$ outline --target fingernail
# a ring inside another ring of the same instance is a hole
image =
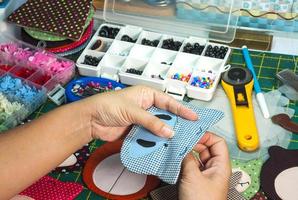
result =
[[[174,132],[172,128],[168,126],[165,125],[162,129],[162,135],[168,138],[172,138],[174,136]]]

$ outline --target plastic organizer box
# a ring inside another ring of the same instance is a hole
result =
[[[58,85],[67,83],[74,75],[75,70],[75,66],[74,62],[69,60],[58,57],[55,55],[22,42],[13,38],[2,36],[0,38],[0,132],[15,126],[25,119],[40,106],[46,101],[48,93]]]
[[[183,99],[185,94],[192,98],[204,100],[211,100],[220,79],[221,73],[229,68],[225,66],[231,51],[229,47],[225,45],[209,42],[205,39],[196,37],[182,37],[162,34],[155,32],[146,31],[140,27],[132,26],[124,26],[105,23],[100,26],[83,52],[78,59],[76,64],[81,75],[107,78],[119,81],[124,84],[133,85],[143,84],[165,91],[178,99]],[[103,29],[110,31],[110,36]],[[196,49],[193,48],[196,44]]]

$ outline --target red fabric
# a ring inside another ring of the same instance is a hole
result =
[[[25,195],[32,198],[36,200],[71,200],[75,198],[83,189],[83,188],[84,187],[79,184],[70,182],[62,182],[49,176],[45,176],[19,194],[24,195]]]

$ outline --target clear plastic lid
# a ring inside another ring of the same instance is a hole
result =
[[[148,30],[187,36],[193,36],[205,38],[221,42],[230,42],[234,39],[241,1],[227,0],[105,0],[104,13],[104,19],[109,22],[138,26]]]

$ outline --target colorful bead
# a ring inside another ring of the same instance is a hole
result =
[[[188,74],[188,75],[177,73],[175,73],[175,74],[171,76],[171,79],[179,80],[184,82],[188,82],[191,76],[191,73]]]
[[[47,74],[51,76],[56,76],[57,80],[62,83],[66,83],[71,77],[73,71],[74,63],[70,61],[60,59],[55,55],[51,53],[44,51],[36,51],[32,49],[20,47],[17,43],[5,43],[0,45],[0,51],[3,61],[10,65],[25,66],[23,65],[29,66],[33,69],[38,70],[36,69],[41,69]]]
[[[211,72],[213,71],[210,71],[211,73],[202,72],[198,75],[193,77],[192,82],[191,80],[191,85],[196,87],[205,88],[203,89],[208,89],[212,88],[216,76]]]
[[[6,75],[0,79],[0,92],[2,92],[9,100],[20,102],[29,107],[36,107],[41,104],[40,103],[42,97],[45,96],[45,91],[41,90],[38,89],[33,86],[30,86],[26,83],[21,80],[22,79],[12,77],[8,75]]]
[[[88,82],[86,85],[77,83],[77,84],[74,85],[71,91],[72,91],[73,94],[82,97],[88,97],[96,94],[110,91],[115,90],[117,89],[115,88],[114,88],[111,82],[107,82],[109,83],[105,86],[101,86],[100,83],[95,82],[91,81],[92,82]]]

